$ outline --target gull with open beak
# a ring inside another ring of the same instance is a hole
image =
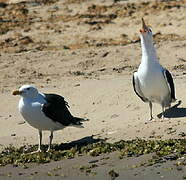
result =
[[[150,111],[150,120],[154,119],[153,118],[152,113],[152,103],[157,103],[161,105],[162,107],[162,118],[164,118],[164,112],[166,107],[170,107],[172,102],[176,101],[175,94],[175,89],[172,76],[168,70],[161,66],[159,62],[156,54],[156,50],[153,44],[153,35],[151,29],[147,26],[142,17],[142,29],[140,29],[140,36],[142,52],[141,64],[139,66],[137,72],[134,72],[133,77],[133,87],[136,94],[140,97],[142,101],[149,103]]]

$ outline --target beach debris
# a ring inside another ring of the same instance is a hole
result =
[[[111,178],[111,180],[115,180],[119,175],[120,174],[114,171],[115,170],[110,170],[108,173]]]
[[[117,130],[113,131],[110,131],[106,133],[109,135],[111,135],[117,133]]]
[[[111,117],[111,119],[119,117],[119,115],[117,114],[112,114],[114,115],[111,115],[110,119]]]
[[[176,166],[178,167],[176,168],[178,171],[182,171],[184,169],[180,166]]]
[[[24,36],[20,38],[19,41],[21,45],[28,45],[29,43],[33,43],[34,41],[30,38],[32,37],[26,36]]]
[[[177,159],[177,155],[175,154],[170,154],[172,155],[168,155],[163,158],[166,160],[176,160]]]
[[[102,57],[106,57],[109,53],[110,52],[105,52],[102,56]]]
[[[81,172],[85,172],[87,175],[91,173],[92,173],[94,176],[96,172],[94,171],[93,173],[92,169],[98,167],[98,165],[96,164],[92,164],[88,166],[80,166],[80,168],[79,168]]]
[[[186,160],[183,156],[182,160],[177,161],[175,164],[177,166],[186,166]],[[181,159],[181,158],[180,157],[180,159]]]
[[[76,87],[80,86],[79,82],[78,84],[75,84],[74,87]]]
[[[0,2],[0,11],[1,15],[0,22],[1,29],[0,30],[0,34],[10,36],[7,43],[1,39],[0,46],[1,51],[6,52],[14,52],[16,53],[33,50],[40,50],[38,51],[46,50],[69,49],[79,49],[88,47],[105,46],[116,46],[132,44],[139,42],[139,38],[135,34],[132,38],[127,34],[119,34],[114,38],[95,38],[91,36],[92,31],[99,31],[104,32],[105,27],[115,23],[115,19],[119,18],[132,17],[132,18],[136,17],[140,14],[145,12],[145,14],[159,13],[163,11],[168,11],[171,9],[176,9],[185,8],[185,2],[181,1],[176,3],[173,1],[138,3],[129,2],[120,4],[114,3],[112,5],[100,4],[94,4],[90,3],[84,11],[76,13],[66,4],[72,4],[68,1],[64,1],[62,6],[56,2],[59,0],[38,0],[26,2],[28,1],[6,4],[8,3]],[[89,26],[89,31],[83,34],[79,37],[77,42],[68,42],[65,46],[63,43],[57,46],[47,42],[46,38],[51,37],[51,29],[54,35],[59,35],[71,29],[71,23],[76,24],[81,27],[85,26]],[[182,41],[186,39],[186,36],[182,36],[177,34],[157,32],[153,35],[157,43],[162,41],[171,40],[171,41],[178,40]],[[35,35],[34,40],[30,37],[25,37],[21,40],[13,36],[14,32],[31,32],[31,31],[35,32],[43,37],[38,39]],[[48,16],[41,16],[40,11],[39,5]],[[159,24],[163,26],[168,26],[172,24],[172,22],[167,23],[163,22]],[[180,58],[179,62],[184,62],[185,59]],[[107,57],[107,52],[100,56]],[[126,22],[121,26],[128,26]],[[30,46],[23,48],[24,44]],[[63,22],[62,25],[56,25],[61,23],[59,22]],[[114,0],[118,2],[122,0]],[[38,42],[34,41],[37,38]],[[66,8],[62,8],[66,6]],[[136,23],[138,23],[136,19]]]
[[[9,164],[15,165],[22,166],[28,163],[47,163],[53,161],[57,161],[65,159],[70,159],[75,157],[79,155],[89,155],[94,157],[102,154],[109,153],[116,151],[120,152],[119,153],[118,159],[121,159],[125,157],[137,157],[142,155],[154,153],[153,158],[146,164],[151,165],[158,163],[162,163],[168,160],[176,160],[183,157],[186,153],[186,140],[184,139],[153,140],[152,140],[135,139],[133,140],[129,140],[125,141],[123,140],[113,143],[109,143],[104,140],[95,141],[95,143],[87,144],[89,143],[81,144],[82,143],[76,144],[72,143],[64,144],[56,145],[58,144],[53,144],[53,149],[49,152],[44,152],[32,154],[29,153],[37,149],[37,145],[31,146],[33,145],[25,145],[19,148],[17,148],[11,145],[3,150],[0,155],[0,166],[3,166]],[[94,166],[95,163],[92,163],[90,167]],[[185,161],[182,161],[182,164],[186,164]],[[47,146],[43,147],[47,149]]]
[[[26,123],[26,121],[22,121],[18,122],[18,125],[21,125]]]
[[[171,127],[169,128],[167,128],[166,132],[167,130],[167,134],[172,134],[176,132],[176,129],[174,129]]]
[[[90,163],[90,164],[98,162],[100,160],[92,160],[88,162]]]
[[[186,133],[185,132],[181,132],[180,131],[179,136],[184,137],[186,136]]]

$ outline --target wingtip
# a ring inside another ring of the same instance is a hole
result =
[[[84,119],[81,120],[83,121],[89,121],[91,119],[86,118]]]

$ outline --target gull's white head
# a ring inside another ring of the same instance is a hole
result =
[[[152,31],[145,23],[144,19],[142,17],[142,29],[140,29],[140,35],[141,41],[145,43],[145,44],[148,43],[152,43],[153,41],[153,36]]]
[[[26,98],[33,98],[37,97],[38,93],[38,92],[37,88],[31,85],[24,85],[20,87],[19,90],[12,91],[14,92],[11,94],[15,95],[19,95]]]

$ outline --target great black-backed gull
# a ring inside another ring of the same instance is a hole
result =
[[[49,144],[47,152],[48,151],[49,151],[51,147],[53,137],[53,133],[54,131],[62,129],[68,126],[84,127],[82,125],[82,121],[84,121],[84,119],[72,116],[68,109],[68,104],[64,99],[62,96],[55,94],[47,94],[39,92],[36,87],[35,87],[31,85],[23,85],[19,90],[13,91],[13,95],[19,95],[22,97],[21,98],[18,105],[19,111],[25,120],[33,127],[39,130],[39,143],[38,150],[35,152],[41,152],[42,136],[42,131],[46,130],[51,132],[49,139]]]
[[[172,102],[176,101],[175,94],[175,89],[172,76],[171,75],[169,71],[161,66],[159,62],[157,57],[155,48],[153,44],[153,37],[151,29],[146,25],[143,19],[142,20],[142,28],[140,31],[140,35],[142,51],[142,56],[141,63],[138,68],[137,72],[134,73],[133,78],[133,87],[135,92],[142,100],[143,101],[149,103],[150,111],[150,120],[154,119],[153,118],[152,113],[152,103],[157,103],[161,105],[162,107],[162,118],[164,118],[164,111],[166,107],[170,107]]]

